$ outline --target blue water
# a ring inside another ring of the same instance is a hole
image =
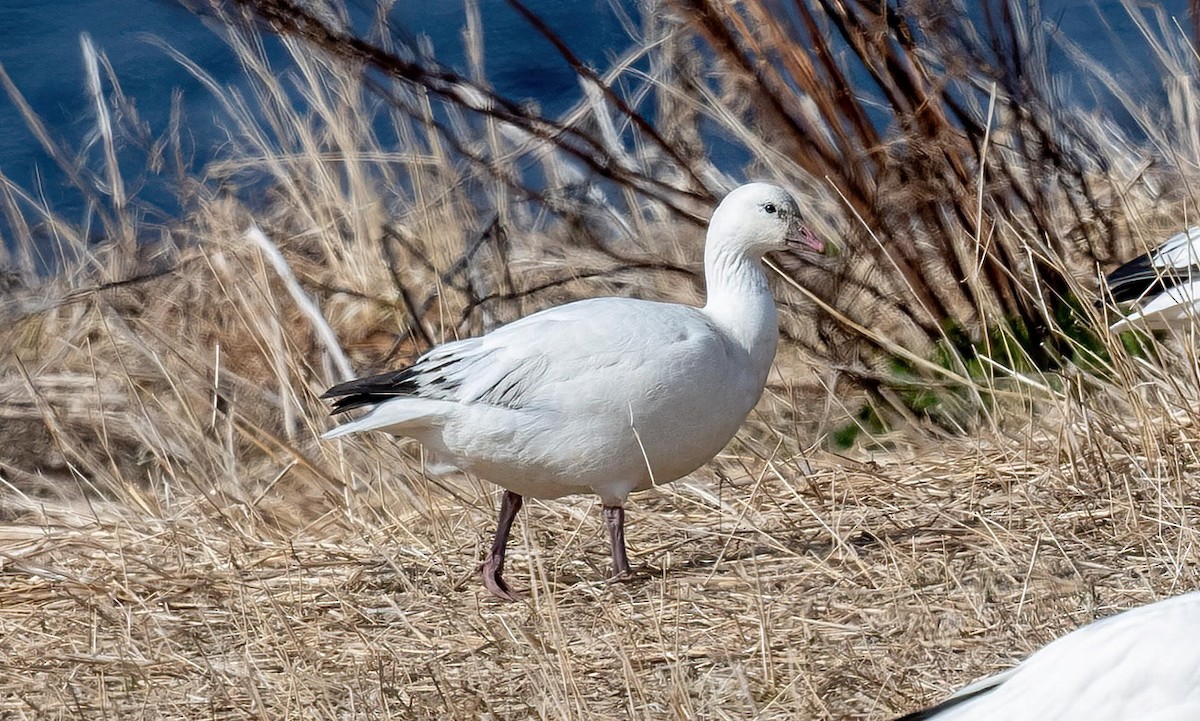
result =
[[[221,39],[186,9],[170,0],[0,0],[0,63],[57,141],[81,156],[80,164],[99,167],[100,149],[86,142],[95,125],[85,80],[79,34],[88,32],[110,61],[126,95],[135,99],[139,115],[155,137],[167,129],[173,93],[179,93],[187,134],[187,152],[192,169],[202,168],[226,139],[219,122],[219,108],[207,91],[159,45],[163,42],[180,50],[225,85],[242,85],[239,66]],[[573,71],[503,0],[481,0],[487,75],[498,91],[517,100],[535,99],[546,112],[555,113],[570,107],[580,93]],[[1118,0],[1045,0],[1042,4],[1044,18],[1112,67],[1152,102],[1158,91],[1143,41]],[[0,95],[0,172],[41,198],[71,221],[85,222],[89,215],[82,197],[63,183],[63,174],[35,140],[12,101]],[[603,67],[631,43],[608,0],[527,0],[528,5],[567,39],[578,54],[595,67]],[[460,2],[398,2],[392,21],[409,36],[427,35],[440,61],[463,71],[465,62],[461,36],[465,16]],[[146,216],[168,218],[174,211],[169,175],[144,174],[144,150],[127,146],[121,155],[132,190],[150,204]],[[1065,71],[1073,95],[1084,104],[1096,102],[1088,85]],[[1177,16],[1185,29],[1187,0],[1154,3]],[[618,0],[628,13],[637,5],[631,0]],[[362,0],[351,7],[370,7],[370,0]]]
[[[68,3],[43,0],[0,0],[0,63],[55,140],[83,165],[100,169],[103,149],[88,140],[95,126],[92,102],[87,92],[80,36],[86,32],[109,60],[124,93],[135,100],[138,115],[156,138],[168,129],[173,93],[178,92],[185,124],[185,153],[192,169],[199,169],[218,152],[227,137],[219,122],[220,107],[207,90],[163,48],[164,43],[180,51],[224,85],[245,86],[238,63],[221,38],[184,7],[169,0],[77,0]],[[536,100],[546,112],[559,113],[574,103],[579,89],[572,70],[501,0],[483,0],[480,4],[485,39],[485,63],[490,81],[498,91],[513,98]],[[5,95],[0,95],[0,172],[79,225],[89,221],[84,196],[64,183],[64,174],[31,133],[16,105]],[[606,0],[567,2],[536,0],[528,3],[550,26],[566,29],[577,53],[598,68],[631,43]],[[440,61],[465,71],[463,5],[452,2],[400,3],[392,18],[397,28],[410,37],[426,36]],[[122,147],[119,155],[129,190],[148,202],[148,219],[166,219],[175,210],[171,174],[145,174],[145,148]],[[276,47],[273,58],[280,62],[286,55]]]

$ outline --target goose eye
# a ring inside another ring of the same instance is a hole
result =
[[[764,211],[770,214],[773,214],[777,212],[777,208],[775,204],[771,203],[768,203],[763,206]]]

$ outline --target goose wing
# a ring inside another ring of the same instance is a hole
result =
[[[342,383],[329,389],[321,397],[335,399],[332,410],[334,414],[403,397],[483,404],[515,409],[563,401],[577,381],[589,387],[619,382],[659,384],[663,373],[674,374],[681,358],[698,358],[722,350],[719,334],[696,307],[626,299],[602,298],[576,302],[530,315],[483,336],[446,343],[427,352],[409,367]]]
[[[1174,236],[1157,248],[1130,261],[1111,272],[1107,277],[1107,284],[1114,299],[1118,302],[1133,302],[1200,278],[1200,225]]]

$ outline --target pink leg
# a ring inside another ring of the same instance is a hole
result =
[[[501,500],[497,530],[488,556],[481,566],[482,583],[494,595],[506,601],[516,601],[520,598],[503,580],[502,575],[508,537],[512,524],[523,503],[522,496],[507,490]]]
[[[630,567],[625,546],[624,525],[624,509],[620,506],[604,506],[603,511],[606,525],[609,535],[613,565],[614,577],[619,577],[630,574]]]

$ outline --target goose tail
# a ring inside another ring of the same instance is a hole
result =
[[[412,398],[397,398],[378,405],[370,413],[355,420],[335,427],[322,434],[321,438],[330,439],[365,431],[380,430],[397,435],[409,435],[408,431],[427,424],[431,418],[436,415],[436,408],[430,407],[438,403]]]

